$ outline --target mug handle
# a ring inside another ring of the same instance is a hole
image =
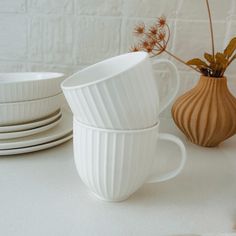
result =
[[[174,63],[167,59],[158,59],[154,61],[153,61],[152,65],[154,66],[158,64],[164,63],[168,65],[170,69],[171,74],[171,78],[175,78],[176,80],[176,87],[171,89],[167,95],[164,100],[165,101],[160,109],[160,113],[167,108],[174,99],[177,94],[178,90],[179,90],[180,82],[180,78],[178,70]]]
[[[158,139],[163,140],[170,141],[177,144],[179,146],[181,153],[181,159],[180,164],[176,169],[171,171],[167,173],[162,175],[162,176],[155,177],[151,177],[147,182],[148,183],[152,183],[165,181],[173,178],[177,176],[182,170],[185,164],[186,160],[186,149],[182,141],[177,137],[173,135],[165,133],[160,133]]]

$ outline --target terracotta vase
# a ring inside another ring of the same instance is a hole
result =
[[[179,97],[174,104],[172,108],[172,116],[176,124],[179,128],[187,137],[190,141],[198,145],[206,147],[212,147],[216,146],[223,141],[232,136],[236,133],[236,99],[230,92],[227,85],[227,81],[226,77],[218,78],[202,76],[201,77],[197,85],[191,90]]]

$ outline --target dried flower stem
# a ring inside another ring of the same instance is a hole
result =
[[[168,24],[166,24],[166,25],[168,32],[168,38],[166,42],[166,44],[167,46],[170,38],[170,29]]]
[[[187,64],[186,62],[181,59],[170,52],[165,49],[164,48],[164,52],[171,56],[172,57],[176,60],[177,60],[187,66],[199,73],[201,73],[199,70],[192,66]]]
[[[211,37],[212,51],[212,55],[214,59],[215,57],[215,53],[214,38],[213,28],[212,21],[211,13],[210,9],[209,2],[210,1],[206,0],[206,3],[208,12],[210,27]]]
[[[161,48],[162,48],[162,51],[166,53],[172,57],[176,60],[192,69],[199,73],[201,73],[200,70],[199,70],[192,66],[187,64],[185,61],[178,57],[173,54],[166,49],[166,47],[164,47],[159,43],[157,41],[157,45]],[[152,57],[156,56],[155,55],[154,53]],[[169,37],[167,41],[168,43],[169,39]],[[169,26],[168,29],[169,31]]]

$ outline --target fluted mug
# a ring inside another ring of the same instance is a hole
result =
[[[118,130],[101,129],[87,126],[79,122],[74,117],[74,159],[78,173],[84,183],[99,199],[107,201],[121,201],[127,198],[147,182],[151,183],[164,181],[173,178],[179,174],[183,168],[186,160],[186,153],[185,146],[179,138],[170,134],[159,133],[159,124],[147,129],[135,130],[128,130],[124,131]],[[164,140],[173,142],[177,144],[181,151],[181,160],[179,166],[174,170],[160,176],[153,176],[153,163],[159,163],[155,158],[163,158],[160,152],[157,144],[158,140]]]
[[[163,106],[159,106],[159,93],[156,82],[154,78],[152,64],[148,54],[145,52],[134,52],[125,54],[111,58],[88,67],[74,74],[65,80],[61,85],[62,89],[72,111],[76,118],[81,122],[90,126],[111,129],[137,129],[150,127],[158,122],[159,113],[167,107],[176,95],[179,85],[179,75],[175,66],[171,61],[163,59],[154,60],[153,64],[158,64],[162,63],[167,64],[170,68],[172,81],[175,81],[175,85],[169,86],[170,90],[163,99]]]

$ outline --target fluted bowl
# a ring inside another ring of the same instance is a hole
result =
[[[36,99],[38,100],[20,102],[8,103],[0,103],[0,126],[21,124],[37,120],[46,117],[51,114],[55,112],[60,108],[63,101],[63,97],[64,97],[62,93],[60,93],[60,94],[46,98],[42,99]]]
[[[64,74],[60,73],[48,72],[24,72],[20,73],[0,73],[0,103],[8,103],[17,102],[28,101],[45,98],[59,94],[61,91],[60,85],[64,78]]]

